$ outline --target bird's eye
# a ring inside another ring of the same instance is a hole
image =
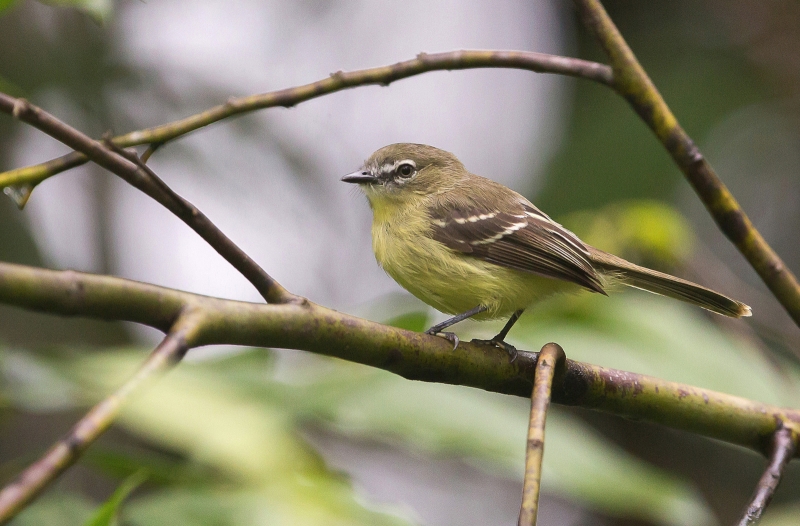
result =
[[[415,167],[409,163],[403,163],[396,170],[399,175],[403,177],[409,177],[413,175],[415,171]]]

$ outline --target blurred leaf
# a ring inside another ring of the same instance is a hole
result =
[[[220,474],[195,487],[167,488],[136,499],[125,506],[125,520],[138,524],[260,524],[271,516],[280,523],[325,524],[407,524],[404,520],[382,511],[372,511],[355,496],[348,481],[326,469],[321,459],[296,432],[296,422],[290,408],[278,402],[291,398],[285,391],[295,391],[291,386],[276,383],[271,377],[272,358],[261,349],[224,359],[183,365],[150,387],[124,409],[118,421],[120,425],[152,442],[214,469]],[[85,387],[87,401],[120,385],[142,360],[142,353],[119,350],[112,353],[94,353],[68,361],[64,370],[80,385]]]
[[[19,515],[10,522],[10,526],[79,526],[84,524],[88,517],[92,515],[93,504],[84,498],[73,494],[51,492],[44,495],[22,510]]]
[[[563,224],[575,232],[586,242],[613,254],[644,264],[651,261],[661,262],[673,266],[687,258],[690,253],[694,239],[691,226],[677,210],[662,202],[651,200],[636,200],[614,203],[598,210],[574,212],[561,219]]]
[[[119,514],[121,506],[131,493],[147,479],[147,474],[143,469],[124,480],[120,486],[115,491],[104,504],[99,507],[93,515],[85,522],[84,526],[116,526],[119,522]]]
[[[15,84],[6,78],[0,75],[0,91],[5,93],[14,97],[24,97],[28,95],[23,88]],[[2,1],[4,0],[0,0],[0,17],[3,13]],[[7,4],[6,8],[9,6]]]
[[[35,412],[61,410],[74,407],[79,403],[79,392],[70,382],[57,372],[52,363],[33,353],[0,349],[0,391],[4,397],[17,408]]]
[[[0,0],[0,15],[3,15],[2,14],[16,3],[17,3],[17,0]],[[0,77],[0,86],[2,86],[2,80]]]
[[[537,349],[550,340],[560,343],[570,358],[595,364],[644,374],[736,395],[770,404],[798,407],[800,384],[778,369],[746,338],[725,332],[712,322],[699,308],[641,291],[633,290],[606,297],[590,294],[559,297],[537,307],[531,315],[524,316],[510,334],[510,340],[527,349]],[[482,326],[476,334],[486,336],[495,328]]]
[[[264,489],[212,489],[192,491],[177,489],[159,492],[151,496],[141,498],[125,507],[125,519],[127,524],[146,526],[157,524],[174,524],[184,526],[240,526],[272,524],[332,525],[351,526],[367,525],[384,526],[408,526],[410,523],[398,517],[364,508],[362,504],[353,500],[349,487],[331,485],[329,480],[299,477],[290,483],[279,486],[272,485]]]
[[[464,456],[474,459],[479,465],[522,478],[528,417],[528,403],[524,400],[457,386],[408,381],[386,372],[373,371],[357,381],[347,366],[343,375],[328,372],[326,381],[318,387],[309,385],[297,400],[316,400],[317,417],[326,420],[340,432],[349,435],[379,437],[438,454]],[[688,525],[713,523],[713,518],[698,493],[692,486],[633,457],[600,437],[584,423],[556,411],[548,417],[543,486],[545,491],[564,494],[611,514],[644,518],[662,524]],[[337,378],[342,383],[338,396],[328,396]]]
[[[147,471],[149,485],[196,485],[215,481],[220,478],[214,471],[203,465],[193,462],[188,462],[183,458],[152,451],[129,451],[123,452],[104,449],[102,445],[98,444],[86,451],[81,461],[84,464],[95,468],[115,478],[123,478],[128,477],[141,470]]]
[[[795,505],[776,506],[767,508],[760,523],[760,526],[795,526],[800,523],[800,505],[795,504]]]
[[[427,311],[417,311],[400,315],[385,322],[386,325],[417,332],[422,332],[428,328],[428,324],[429,316]]]
[[[113,0],[37,0],[41,3],[57,7],[61,7],[74,8],[84,12],[100,24],[107,22],[113,12]]]

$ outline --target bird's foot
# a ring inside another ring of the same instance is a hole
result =
[[[472,342],[473,343],[488,345],[504,350],[508,354],[510,358],[510,362],[508,363],[513,363],[517,359],[518,353],[516,347],[502,340],[492,338],[494,339],[489,340],[473,339]]]
[[[444,332],[433,330],[436,328],[432,326],[432,328],[425,331],[425,334],[438,336],[445,339],[453,344],[453,350],[456,350],[460,342],[459,338],[455,333],[451,332]]]

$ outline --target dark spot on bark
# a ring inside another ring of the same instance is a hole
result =
[[[554,386],[553,393],[553,400],[563,404],[574,405],[578,404],[589,390],[592,383],[590,376],[582,369],[573,363],[568,366],[562,381],[560,383],[560,389]],[[531,374],[530,378],[534,377]]]
[[[705,393],[703,393],[702,396],[705,404],[708,405],[709,401],[709,398],[707,394]]]
[[[74,435],[67,435],[62,441],[69,451],[70,455],[75,455],[81,452],[82,443],[79,438]]]
[[[678,392],[678,396],[681,400],[686,397],[689,396],[689,392],[684,389],[679,389]]]
[[[543,445],[544,444],[542,440],[536,439],[529,439],[527,442],[529,451],[531,449],[542,449]]]
[[[389,351],[385,363],[384,361],[385,366],[389,367],[398,363],[403,360],[403,354],[398,348],[394,348]]]

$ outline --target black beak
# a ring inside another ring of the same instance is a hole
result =
[[[347,175],[341,178],[341,181],[349,183],[362,184],[371,184],[377,182],[377,178],[373,176],[370,172],[364,170],[360,170]]]

